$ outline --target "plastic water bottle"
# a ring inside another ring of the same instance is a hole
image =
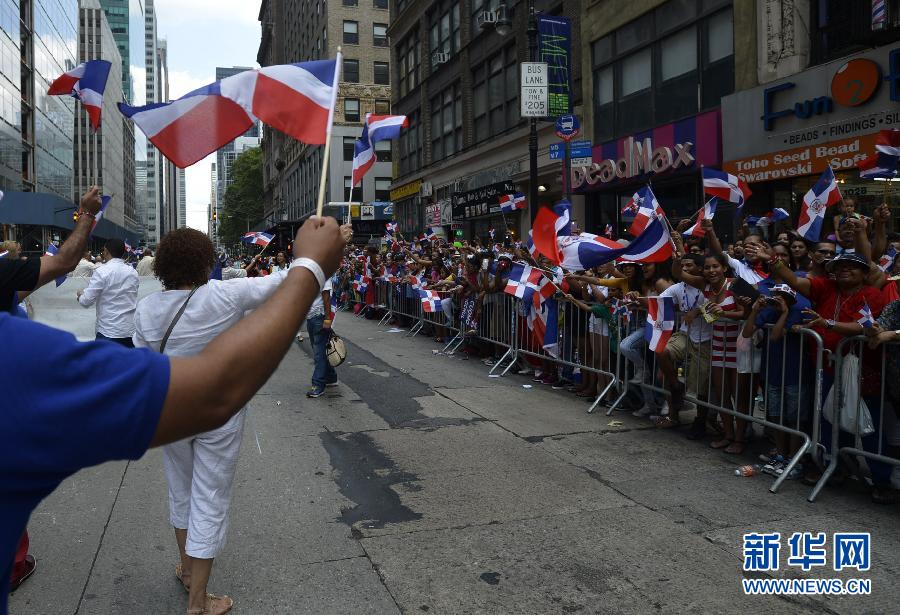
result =
[[[739,467],[735,471],[735,475],[742,477],[751,477],[759,473],[760,469],[760,465],[747,465]]]

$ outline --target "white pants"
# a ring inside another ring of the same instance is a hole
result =
[[[187,529],[186,554],[192,557],[211,560],[221,551],[225,543],[234,475],[241,445],[246,407],[220,428],[164,446],[163,450],[165,471],[169,489],[170,521],[175,529]]]

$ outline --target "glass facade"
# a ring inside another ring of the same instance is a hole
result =
[[[130,71],[129,10],[129,0],[99,0],[103,9],[122,59],[122,89],[129,102],[134,100]]]
[[[34,106],[35,150],[35,191],[53,193],[69,200],[73,179],[74,101],[71,97],[49,96],[45,93],[54,79],[77,64],[77,47],[78,5],[77,0],[33,0],[33,9]]]
[[[21,190],[22,186],[21,83],[20,21],[18,1],[14,0],[0,0],[0,190]]]

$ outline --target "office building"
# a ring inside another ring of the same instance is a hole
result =
[[[182,228],[187,225],[186,218],[186,177],[184,169],[176,169],[177,183],[177,228]]]
[[[391,106],[390,52],[387,35],[389,16],[387,0],[368,2],[292,2],[284,0],[263,0],[260,13],[262,37],[257,60],[263,66],[336,57],[337,46],[342,46],[343,58],[340,89],[336,106],[325,202],[346,202],[350,195],[353,143],[360,135],[366,113],[389,114]],[[315,212],[324,147],[304,145],[265,126],[263,132],[263,168],[265,192],[265,228],[280,226],[287,232],[299,222]],[[354,202],[388,201],[392,171],[391,144],[385,143],[377,146],[379,159],[354,193]]]
[[[143,239],[146,244],[155,246],[164,232],[163,208],[164,188],[164,158],[152,144],[147,141],[146,170],[146,194],[141,215],[145,234]],[[145,98],[146,104],[165,102],[161,71],[154,0],[145,0],[144,11],[145,39],[145,51],[144,56],[146,73]]]
[[[121,60],[121,77],[122,91],[126,99],[131,103],[134,99],[133,87],[130,70],[131,66],[130,45],[129,37],[130,33],[129,23],[130,19],[130,0],[99,0],[107,19],[111,31],[116,42]]]

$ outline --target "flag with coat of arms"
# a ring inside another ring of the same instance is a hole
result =
[[[674,302],[671,297],[647,297],[648,310],[644,333],[644,337],[648,344],[648,348],[654,352],[660,353],[664,351],[669,340],[673,333],[675,325],[675,313]]]
[[[828,207],[836,204],[842,200],[842,196],[838,187],[832,168],[828,166],[818,180],[804,196],[799,218],[797,232],[809,242],[819,242],[823,225],[825,212]]]

